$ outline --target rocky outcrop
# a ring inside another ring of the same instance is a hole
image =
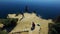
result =
[[[38,34],[40,32],[40,34],[48,34],[48,23],[52,23],[52,20],[50,19],[48,20],[42,19],[41,17],[38,17],[38,16],[37,17],[35,13],[32,13],[30,14],[30,13],[24,13],[24,18],[21,21],[20,20],[22,18],[22,15],[20,14],[18,16],[13,16],[13,14],[8,14],[9,17],[8,18],[18,18],[18,21],[16,27],[10,33],[13,33],[13,32],[29,31],[29,34]],[[35,23],[35,29],[32,32],[31,27],[32,27],[32,22],[34,22]],[[40,24],[40,26],[37,26],[37,24]],[[40,30],[40,28],[42,29]],[[13,17],[12,16],[13,16]]]

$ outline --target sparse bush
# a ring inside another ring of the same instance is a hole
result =
[[[0,34],[7,34],[9,33],[5,30],[1,30],[3,31],[0,31]]]
[[[12,21],[16,23],[17,21],[17,19],[12,19],[14,18],[10,19],[3,19],[2,24],[5,24],[3,25],[7,26],[12,24]]]

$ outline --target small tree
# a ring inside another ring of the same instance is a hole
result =
[[[36,13],[36,11],[33,11],[33,13]]]

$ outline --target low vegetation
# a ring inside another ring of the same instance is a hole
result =
[[[9,19],[0,19],[0,24],[3,24],[4,25],[3,28],[0,28],[0,34],[7,34],[8,33],[7,30],[4,29],[12,26],[13,26],[13,27],[17,25],[17,23],[18,19],[13,19],[7,18]]]
[[[54,23],[52,23],[48,26],[51,26],[49,27],[50,31],[49,30],[50,33],[48,34],[60,34],[60,16],[58,16],[54,21]]]

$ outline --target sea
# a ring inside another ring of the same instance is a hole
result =
[[[0,18],[6,18],[8,14],[14,13],[18,13],[23,11],[24,12],[26,6],[28,6],[29,13],[30,12],[36,11],[36,13],[39,17],[40,16],[45,19],[53,19],[57,17],[58,16],[60,16],[60,3],[58,1],[52,2],[54,1],[34,1],[30,0],[32,1],[27,1],[23,0],[22,2],[22,0],[20,1],[15,0],[17,1],[11,1],[13,0],[9,1],[5,0],[7,1],[0,1]]]

